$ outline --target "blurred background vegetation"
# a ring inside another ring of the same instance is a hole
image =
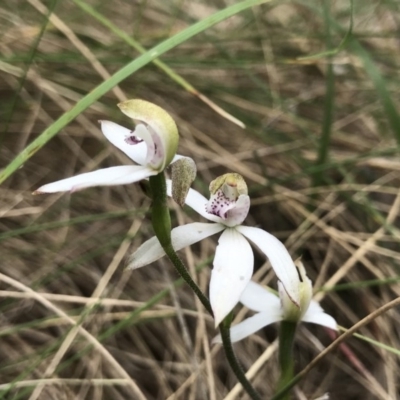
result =
[[[34,196],[30,193],[42,184],[99,168],[130,162],[103,138],[97,120],[108,119],[129,127],[130,122],[115,105],[124,98],[143,98],[166,108],[178,123],[181,137],[179,153],[194,157],[199,170],[194,187],[208,197],[208,183],[218,175],[232,171],[242,174],[249,186],[253,205],[246,223],[259,226],[283,240],[294,258],[301,255],[322,305],[343,327],[348,327],[399,295],[399,171],[398,144],[400,140],[399,93],[400,3],[394,0],[355,1],[352,36],[345,36],[352,20],[348,0],[275,1],[247,10],[211,28],[167,52],[159,59],[175,72],[174,76],[150,62],[81,113],[0,185],[0,399],[246,399],[226,362],[221,347],[209,344],[216,333],[211,320],[189,289],[181,285],[166,259],[131,273],[123,270],[129,253],[153,233],[148,217],[149,202],[138,185],[90,189],[73,194]],[[0,168],[6,167],[21,151],[81,98],[138,55],[138,45],[148,49],[207,16],[235,2],[228,0],[115,1],[83,0],[57,1],[31,0],[0,1],[0,89],[1,103]],[[354,336],[320,363],[293,391],[294,399],[321,399],[328,392],[331,399],[397,399],[398,391],[399,312],[395,308],[363,328],[359,333],[387,346],[386,350]],[[273,392],[277,378],[276,327],[269,327],[234,346],[245,369],[252,367],[251,380],[266,400]],[[295,349],[297,370],[306,366],[334,337],[321,327],[301,325]],[[204,292],[207,288],[216,241],[214,237],[180,253]],[[255,280],[276,286],[275,277],[261,256],[255,264]],[[171,204],[174,225],[198,219],[189,209],[181,210]],[[236,322],[249,313],[237,306]],[[205,103],[212,101],[224,110],[228,116]],[[229,115],[245,123],[242,129]]]

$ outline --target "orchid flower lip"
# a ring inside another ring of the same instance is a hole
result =
[[[205,210],[209,213],[217,216],[225,220],[227,219],[227,214],[229,210],[235,207],[235,200],[231,200],[225,196],[223,190],[219,190],[213,195],[212,195],[209,201],[205,206]]]

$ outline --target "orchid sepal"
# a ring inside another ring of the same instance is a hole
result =
[[[273,293],[271,289],[265,287],[252,281],[247,285],[240,298],[241,303],[251,310],[256,311],[256,314],[231,327],[231,333],[232,343],[244,339],[257,331],[275,322],[283,322],[297,324],[301,322],[307,322],[317,324],[328,328],[334,330],[338,329],[335,319],[324,311],[320,305],[315,301],[311,299],[312,293],[312,285],[301,262],[296,260],[296,264],[299,269],[299,274],[298,285],[304,287],[299,289],[300,295],[300,307],[296,306],[286,292],[282,285],[280,284],[279,297]],[[223,338],[219,335],[213,339],[212,343],[221,343]]]

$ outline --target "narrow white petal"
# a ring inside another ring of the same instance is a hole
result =
[[[291,257],[286,248],[276,237],[261,229],[253,227],[239,226],[235,228],[256,245],[268,258],[278,278],[282,283],[287,293],[294,303],[298,305],[300,304],[299,280],[299,275]]]
[[[147,146],[145,141],[137,142],[136,137],[143,141],[143,129],[146,129],[144,125],[138,125],[135,130],[128,129],[110,121],[101,120],[101,129],[105,137],[116,147],[122,151],[135,162],[141,165],[146,165]]]
[[[315,300],[311,300],[309,305],[308,310],[309,312],[314,313],[322,312],[324,311],[320,304],[316,301]]]
[[[210,284],[210,302],[214,313],[215,327],[222,321],[235,306],[238,302],[243,291],[250,280],[253,272],[254,257],[251,247],[245,238],[233,228],[227,228],[220,237],[216,251]]]
[[[202,240],[210,236],[219,232],[225,228],[224,225],[204,223],[192,223],[174,228],[171,232],[171,238],[173,246],[176,251]],[[136,269],[152,263],[165,255],[165,253],[156,237],[153,237],[145,242],[134,252],[130,258],[128,266],[129,269]]]
[[[240,302],[248,308],[254,311],[260,312],[265,311],[272,309],[280,309],[280,301],[278,296],[265,288],[261,285],[254,282],[255,281],[250,281],[243,292],[240,298]]]
[[[35,191],[34,194],[47,193],[51,193],[67,191],[74,192],[88,187],[120,185],[127,184],[139,181],[157,173],[151,169],[141,166],[116,166],[82,174],[44,185]]]
[[[165,253],[158,239],[155,236],[150,239],[146,241],[130,256],[127,267],[129,269],[137,269],[147,265],[159,259],[165,255]]]
[[[232,343],[239,341],[251,335],[266,326],[275,322],[281,321],[281,316],[279,308],[272,308],[268,311],[265,311],[258,313],[251,317],[246,319],[240,323],[232,327],[230,330],[231,339]],[[213,339],[212,343],[222,343],[222,339],[220,335],[219,335]]]
[[[334,318],[323,311],[321,307],[317,302],[312,300],[308,309],[302,319],[303,322],[307,322],[321,325],[329,328],[337,331],[337,324]]]
[[[210,214],[206,212],[206,205],[208,201],[205,197],[195,190],[190,188],[185,201],[185,204],[189,206],[199,214],[205,218],[211,221],[219,223],[223,223],[224,222],[220,217]],[[168,196],[172,197],[172,184],[171,180],[167,180],[167,192]]]

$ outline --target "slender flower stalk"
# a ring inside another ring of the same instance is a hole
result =
[[[190,188],[185,202],[201,215],[213,223],[193,223],[177,227],[172,230],[171,235],[173,248],[177,251],[212,235],[221,232],[214,260],[210,284],[210,299],[216,326],[225,318],[238,302],[242,293],[249,282],[253,273],[254,255],[248,240],[254,243],[269,259],[285,291],[293,303],[298,307],[300,303],[300,295],[297,270],[285,246],[274,236],[261,229],[241,225],[248,213],[250,205],[250,199],[247,193],[247,187],[242,177],[237,174],[226,174],[213,181],[210,185],[211,196],[209,201],[199,193]],[[142,244],[131,257],[128,268],[134,269],[142,267],[155,261],[165,255],[165,250],[155,236]],[[171,196],[171,184],[166,189]]]
[[[297,326],[297,322],[283,320],[280,322],[279,331],[279,356],[280,376],[277,388],[278,392],[282,388],[286,386],[292,379],[294,375],[294,366],[293,351],[294,339]],[[290,400],[290,392],[288,392],[282,400]]]
[[[252,400],[261,400],[260,396],[248,380],[234,352],[230,336],[230,328],[232,317],[231,312],[223,321],[219,326],[220,332],[225,353],[229,363],[236,376],[246,392],[247,392]]]
[[[152,224],[157,238],[163,249],[179,274],[191,288],[208,311],[212,314],[212,311],[209,300],[207,298],[193,280],[183,263],[177,255],[172,245],[171,238],[171,223],[168,205],[167,202],[166,181],[163,173],[162,173],[150,178],[150,185],[153,203],[152,204]]]

